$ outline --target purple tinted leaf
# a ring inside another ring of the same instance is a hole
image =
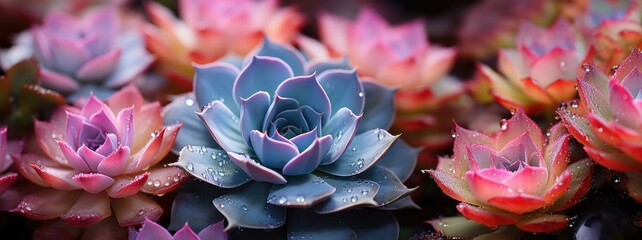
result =
[[[232,112],[220,101],[214,101],[204,108],[202,112],[196,113],[206,125],[210,133],[216,141],[224,150],[233,152],[246,153],[252,151],[245,144],[241,135],[239,120],[237,116]]]
[[[265,92],[257,92],[251,96],[247,99],[241,99],[240,124],[241,134],[246,145],[251,146],[250,139],[250,132],[253,130],[257,130],[261,131],[263,123],[271,103],[270,102],[270,95]]]
[[[328,135],[333,136],[332,146],[324,158],[321,164],[330,164],[334,162],[345,152],[355,133],[359,122],[362,117],[354,115],[352,111],[347,108],[342,108],[335,114],[331,118],[324,127],[322,135]]]
[[[332,140],[332,136],[327,135],[320,138],[315,139],[313,143],[304,151],[290,160],[283,168],[283,174],[288,175],[298,175],[305,174],[309,173],[313,171],[318,167],[321,162],[323,158],[327,153],[331,145]]]
[[[286,45],[276,44],[272,42],[267,38],[264,38],[263,42],[261,46],[255,54],[258,56],[266,56],[279,58],[289,65],[292,70],[294,76],[299,76],[304,74],[304,59],[302,55],[296,50],[291,47]]]
[[[233,89],[234,100],[240,105],[241,98],[247,98],[257,92],[262,91],[269,93],[274,93],[279,85],[286,79],[291,78],[293,75],[291,68],[284,62],[281,59],[269,57],[254,56],[254,57],[246,67],[246,68],[242,70],[235,83]]]

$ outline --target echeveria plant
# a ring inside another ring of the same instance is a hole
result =
[[[454,157],[450,158],[441,158],[436,170],[428,170],[444,193],[461,202],[456,209],[466,218],[480,223],[492,229],[505,225],[513,225],[525,232],[551,232],[566,227],[569,220],[561,211],[575,205],[587,191],[591,180],[591,169],[592,163],[589,158],[569,164],[569,136],[561,124],[552,127],[546,140],[539,127],[519,109],[512,118],[502,124],[499,132],[492,136],[458,127],[455,133]],[[446,224],[451,218],[432,221],[435,228],[449,235],[456,235],[456,224]]]
[[[382,210],[416,205],[406,196],[412,191],[402,184],[410,175],[415,163],[417,150],[411,148],[386,131],[393,118],[393,91],[375,84],[360,82],[354,70],[334,69],[334,63],[307,65],[300,54],[291,48],[264,41],[263,45],[241,70],[232,65],[220,62],[204,65],[195,65],[194,92],[176,99],[164,109],[165,123],[184,122],[184,127],[177,139],[174,150],[179,151],[180,157],[176,164],[198,179],[225,190],[211,201],[196,204],[198,197],[179,195],[174,203],[172,226],[177,227],[187,220],[194,229],[215,222],[201,223],[190,218],[193,213],[218,212],[226,218],[228,230],[237,227],[261,229],[274,229],[287,224],[289,238],[313,235],[323,238],[345,237],[376,238],[396,238],[399,230],[393,216]],[[203,196],[212,195],[213,190],[199,190]]]
[[[479,65],[479,70],[483,77],[490,83],[491,93],[497,102],[506,108],[512,111],[517,108],[521,108],[528,113],[538,113],[545,112],[552,113],[559,105],[563,101],[576,97],[575,83],[575,76],[586,53],[574,36],[574,30],[567,20],[560,19],[549,28],[545,29],[526,23],[521,26],[517,39],[517,49],[503,49],[499,51],[498,67],[501,74],[484,65]]]
[[[2,59],[2,64],[6,68],[28,56],[35,56],[39,62],[42,80],[41,85],[68,95],[72,94],[79,97],[86,97],[90,91],[104,99],[116,89],[130,83],[152,63],[153,57],[146,52],[142,36],[131,27],[126,26],[125,19],[120,16],[115,6],[106,6],[86,12],[82,17],[72,16],[61,12],[53,11],[47,14],[43,21],[42,25],[32,27],[29,31],[21,35],[12,49],[4,53]]]
[[[243,57],[260,44],[265,34],[276,42],[289,43],[298,35],[299,29],[303,23],[303,16],[292,7],[279,9],[279,0],[240,0],[236,1],[216,0],[179,0],[178,4],[180,19],[176,18],[168,9],[157,3],[151,2],[147,5],[147,11],[155,25],[149,25],[144,32],[148,48],[158,57],[159,70],[170,80],[179,86],[189,90],[192,86],[192,77],[194,73],[191,63],[205,64],[219,59],[228,54],[235,54]]]
[[[41,151],[34,150],[15,157],[16,164],[21,174],[27,179],[43,188],[24,197],[23,201],[11,211],[36,220],[46,220],[58,218],[73,226],[87,228],[97,225],[113,214],[120,226],[134,226],[142,223],[145,218],[158,219],[164,210],[145,194],[164,194],[176,188],[188,176],[177,167],[163,167],[158,164],[171,149],[180,125],[162,126],[161,107],[158,102],[146,103],[136,88],[127,87],[115,93],[106,103],[91,95],[81,108],[69,107],[56,109],[50,122],[35,121],[35,138]]]
[[[635,49],[620,65],[611,77],[606,75],[591,65],[584,65],[585,75],[578,83],[578,87],[581,101],[568,104],[559,111],[562,120],[574,137],[584,145],[584,150],[595,161],[606,168],[624,172],[631,178],[628,182],[628,194],[638,201],[642,203],[642,158],[640,154],[642,137],[640,126],[642,122],[642,103],[641,99],[642,83],[642,54],[639,49]]]

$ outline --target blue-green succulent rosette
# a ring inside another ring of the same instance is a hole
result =
[[[306,64],[303,56],[293,48],[275,44],[265,40],[263,44],[242,68],[223,62],[195,66],[194,92],[177,98],[164,109],[165,124],[184,123],[174,147],[180,158],[174,165],[182,168],[201,181],[185,185],[173,204],[171,228],[180,228],[187,221],[196,231],[225,217],[228,230],[233,228],[272,229],[287,225],[288,238],[315,236],[325,239],[357,237],[361,239],[397,239],[398,225],[394,217],[387,210],[416,206],[408,195],[412,190],[402,185],[414,169],[418,151],[387,132],[394,117],[393,90],[372,83],[360,81],[355,71],[344,62]]]

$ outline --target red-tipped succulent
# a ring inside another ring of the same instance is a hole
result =
[[[144,32],[148,48],[152,52],[158,57],[158,65],[161,72],[177,85],[189,90],[192,86],[192,77],[194,73],[191,63],[205,64],[218,60],[228,54],[236,55],[243,57],[260,44],[265,36],[276,42],[289,43],[298,35],[299,29],[303,23],[303,16],[293,7],[279,9],[279,0],[244,0],[232,1],[210,0],[179,0],[178,4],[180,19],[176,18],[168,9],[157,3],[151,2],[147,5],[147,11],[154,25],[148,25]]]
[[[552,127],[546,140],[539,127],[519,109],[512,118],[503,122],[499,132],[491,136],[457,127],[453,158],[441,158],[436,169],[429,171],[444,193],[461,202],[456,208],[466,218],[480,223],[494,229],[502,225],[514,225],[521,230],[531,232],[551,232],[565,227],[568,222],[567,216],[559,212],[577,203],[586,192],[590,183],[591,161],[586,159],[569,164],[569,136],[561,124]]]
[[[162,126],[161,107],[159,103],[145,103],[141,95],[136,88],[130,86],[118,91],[105,103],[92,95],[81,108],[69,107],[56,110],[50,122],[36,121],[35,126],[36,141],[41,149],[41,153],[34,151],[14,157],[20,173],[30,181],[44,187],[40,190],[25,196],[20,204],[12,211],[36,220],[46,220],[58,218],[73,226],[87,228],[95,225],[113,214],[120,226],[131,226],[141,224],[145,218],[158,219],[164,210],[145,194],[164,194],[176,188],[186,177],[182,170],[174,167],[162,167],[157,165],[169,151],[173,144],[180,125]]]
[[[517,49],[503,49],[499,51],[499,58],[498,67],[501,74],[484,65],[479,65],[479,71],[490,84],[491,88],[491,93],[497,102],[509,109],[521,108],[529,114],[547,111],[551,112],[563,101],[571,99],[576,96],[575,83],[575,77],[581,63],[585,56],[585,51],[578,43],[575,38],[573,29],[567,21],[559,20],[547,30],[527,23],[523,24],[517,37]]]
[[[619,67],[610,77],[590,65],[584,65],[586,73],[578,83],[578,87],[581,101],[569,104],[559,110],[562,120],[574,137],[584,145],[584,149],[591,158],[602,166],[615,170],[624,172],[629,175],[628,190],[629,194],[639,202],[642,202],[642,140],[642,54],[639,49],[635,49],[619,66]]]

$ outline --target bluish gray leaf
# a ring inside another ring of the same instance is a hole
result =
[[[336,188],[336,191],[326,200],[314,206],[315,212],[322,214],[332,213],[359,206],[377,206],[377,202],[373,200],[379,189],[378,183],[372,181],[359,179],[355,177],[340,177],[322,174],[319,176],[328,184]]]
[[[268,38],[264,38],[264,40],[261,46],[255,54],[255,55],[260,56],[264,56],[275,57],[281,59],[291,67],[294,76],[299,76],[304,74],[304,58],[298,51],[293,48],[289,46],[278,44],[271,42]]]
[[[391,239],[398,239],[399,231],[399,225],[396,219],[390,212],[366,208],[360,209],[341,213],[337,218],[344,222],[356,233],[358,240],[368,240]]]
[[[194,97],[192,94],[185,94],[176,98],[164,108],[162,112],[164,126],[171,125],[179,123],[183,123],[183,125],[178,133],[174,144],[172,147],[172,152],[178,155],[178,154],[182,148],[189,145],[200,146],[204,146],[212,148],[219,148],[218,144],[216,143],[204,124],[198,117],[196,113],[199,110]]]
[[[362,116],[356,116],[348,108],[341,108],[327,123],[323,129],[322,135],[329,135],[333,136],[333,140],[332,145],[322,162],[323,165],[335,162],[345,151],[348,145],[356,132],[357,126]]]
[[[332,115],[336,114],[341,108],[349,108],[355,115],[360,115],[363,111],[365,103],[364,90],[355,70],[332,69],[320,74],[318,78],[319,83],[325,91],[331,103],[332,111]]]
[[[383,210],[390,210],[409,209],[420,209],[420,207],[412,200],[411,196],[407,196],[402,198],[387,205],[378,208],[376,209]]]
[[[286,208],[274,205],[268,204],[266,200],[272,184],[259,182],[252,182],[241,187],[230,193],[219,197],[213,200],[214,206],[225,216],[228,224],[225,231],[237,227],[241,227],[259,229],[272,229],[280,227],[285,223],[286,215]]]
[[[308,76],[301,76],[290,78],[281,83],[276,90],[276,94],[281,97],[295,99],[302,106],[309,106],[318,113],[324,114],[322,116],[323,122],[327,122],[330,117],[331,108],[331,104],[327,94],[321,86],[314,75]],[[301,90],[305,88],[305,92]]]
[[[226,192],[224,189],[219,188],[207,183],[196,180],[190,180],[182,184],[180,188],[176,190],[177,194],[172,205],[171,214],[171,220],[168,229],[172,231],[176,231],[182,228],[185,224],[187,222],[192,230],[196,232],[200,231],[209,225],[223,220],[224,218],[212,205],[212,200]]]
[[[206,126],[209,132],[213,137],[221,148],[227,151],[242,153],[252,153],[252,151],[244,142],[240,132],[240,127],[239,118],[232,112],[220,101],[214,101],[204,107],[203,111],[197,113],[198,116]]]
[[[339,176],[350,176],[355,175],[367,170],[377,162],[391,146],[398,137],[390,134],[386,131],[382,129],[375,129],[355,135],[347,148],[347,149],[339,158],[338,160],[331,164],[319,166],[318,170]]]
[[[240,105],[240,98],[247,98],[257,92],[262,91],[272,94],[283,81],[294,76],[291,69],[283,60],[277,58],[269,57],[254,56],[248,65],[242,70],[235,83],[233,89],[233,95],[236,102]]]
[[[369,82],[363,82],[363,86],[365,95],[365,105],[362,120],[357,131],[359,133],[376,128],[389,129],[395,117],[395,109],[394,98],[395,90],[388,88]]]
[[[222,102],[234,113],[238,116],[239,114],[239,106],[234,98],[232,92],[235,80],[240,71],[233,65],[220,62],[215,62],[215,63],[203,65],[194,65],[195,69],[193,91],[196,98],[196,101],[200,108],[202,108],[211,102],[217,100]]]
[[[320,201],[325,199],[336,191],[337,189],[328,184],[319,177],[311,174],[307,174],[305,175],[287,177],[288,183],[273,186],[270,191],[267,202],[274,205],[293,207],[309,207]]]
[[[252,179],[246,173],[233,162],[230,159],[225,151],[206,147],[188,145],[181,150],[178,161],[171,164],[171,165],[180,167],[196,178],[216,186],[226,188],[234,188],[250,181]]]
[[[404,183],[412,174],[415,168],[419,152],[421,151],[421,148],[414,148],[410,146],[402,139],[398,139],[390,148],[381,158],[378,162],[378,166],[382,166],[390,170]]]
[[[262,126],[266,116],[268,110],[271,103],[269,94],[265,92],[257,92],[251,96],[247,99],[242,99],[241,102],[240,125],[241,134],[246,145],[251,146],[250,139],[250,133],[252,130],[256,130],[263,131]]]
[[[378,206],[384,206],[394,202],[408,195],[417,188],[408,189],[396,176],[393,172],[383,167],[375,166],[367,171],[357,176],[357,177],[361,179],[365,179],[376,182],[380,187],[378,192],[374,199],[378,204]]]

